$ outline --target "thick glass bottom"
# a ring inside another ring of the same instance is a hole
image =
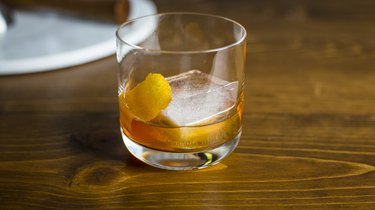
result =
[[[236,147],[238,143],[240,138],[241,132],[233,139],[224,144],[223,144],[216,148],[203,151],[187,153],[179,152],[178,153],[155,150],[150,148],[145,147],[139,144],[134,142],[130,139],[121,131],[123,140],[127,148],[133,156],[142,161],[152,166],[163,169],[174,170],[188,170],[205,168],[217,164],[224,158],[230,154]]]

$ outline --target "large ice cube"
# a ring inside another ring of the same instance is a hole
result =
[[[171,86],[172,92],[172,100],[168,106],[161,114],[174,124],[178,126],[183,126],[198,125],[201,123],[206,122],[215,117],[223,115],[234,107],[236,102],[238,90],[238,82],[229,82],[204,73],[198,70],[192,70],[181,74],[167,78]]]

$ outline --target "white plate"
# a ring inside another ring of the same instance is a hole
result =
[[[115,53],[116,48],[115,39],[115,32],[118,26],[114,24],[101,23],[64,16],[51,13],[25,12],[17,11],[15,14],[15,19],[14,23],[5,34],[0,34],[0,75],[6,75],[48,71],[77,65],[85,63],[109,56]],[[129,19],[156,13],[156,8],[153,2],[149,0],[130,0],[130,10]],[[135,28],[132,34],[135,40],[140,35],[150,32],[148,25]]]

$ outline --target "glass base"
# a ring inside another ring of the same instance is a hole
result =
[[[224,144],[223,144],[216,148],[204,151],[187,153],[178,153],[162,151],[151,149],[134,142],[121,132],[123,140],[126,146],[130,153],[138,159],[152,166],[163,169],[174,170],[188,170],[205,168],[216,164],[231,153],[236,147],[238,143],[240,138],[241,132],[233,139]]]

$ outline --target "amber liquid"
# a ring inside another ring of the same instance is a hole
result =
[[[180,152],[192,152],[215,148],[235,138],[241,130],[243,105],[243,94],[241,94],[237,104],[229,111],[218,116],[216,116],[205,123],[195,126],[168,126],[162,120],[158,121],[158,117],[150,122],[143,122],[132,117],[131,112],[125,104],[124,99],[124,94],[123,92],[119,94],[120,123],[122,130],[127,137],[137,143],[152,149],[165,151]]]

